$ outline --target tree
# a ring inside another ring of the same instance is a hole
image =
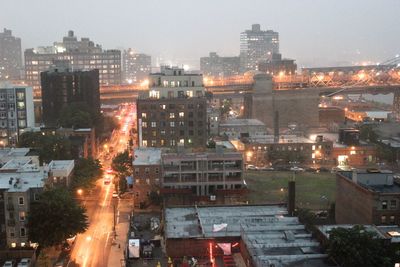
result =
[[[380,240],[375,232],[367,231],[364,226],[357,225],[349,229],[341,228],[339,227],[332,230],[329,235],[328,250],[329,255],[337,261],[341,266],[348,267],[357,267],[359,266],[370,267],[381,266],[379,267],[394,266],[383,245],[382,240]]]
[[[364,124],[359,127],[360,135],[360,139],[374,143],[376,143],[378,139],[378,135],[376,132],[376,127],[373,125],[368,124]]]
[[[117,172],[119,191],[121,192],[125,192],[127,188],[126,179],[126,177],[132,175],[133,171],[132,158],[129,154],[127,150],[123,152],[118,154],[113,158],[111,166],[113,170]]]
[[[72,158],[71,153],[71,144],[69,140],[63,136],[59,135],[44,135],[40,132],[25,132],[19,137],[18,147],[29,147],[34,149],[38,152],[40,161],[42,163],[48,163],[52,160],[66,160]]]
[[[81,158],[75,161],[74,175],[72,179],[72,183],[71,187],[74,192],[76,188],[84,188],[89,189],[94,187],[95,182],[103,173],[101,164],[100,164],[99,160],[95,160],[91,158],[85,159],[86,158]]]
[[[73,199],[71,194],[67,190],[60,188],[56,188],[43,192],[40,196],[39,201],[32,204],[30,212],[28,215],[29,241],[39,243],[40,246],[47,247],[62,244],[66,239],[79,233],[83,233],[88,228],[87,218],[85,208],[81,206]]]

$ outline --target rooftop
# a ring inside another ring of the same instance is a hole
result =
[[[49,164],[50,169],[53,170],[64,170],[69,169],[74,167],[74,160],[52,160]]]
[[[275,266],[326,266],[323,260],[328,255],[321,253],[320,244],[305,230],[305,226],[298,222],[298,217],[288,217],[285,206],[271,205],[244,205],[242,206],[217,206],[165,208],[165,236],[167,239],[178,238],[205,238],[228,237],[241,237],[244,241],[247,249],[255,262],[256,266],[270,266],[271,263]],[[302,262],[305,265],[297,265]]]
[[[251,143],[270,144],[273,144],[280,143],[278,144],[295,143],[314,143],[316,142],[311,140],[305,137],[298,136],[294,135],[280,135],[279,137],[279,141],[275,143],[275,136],[273,135],[262,135],[264,136],[259,136],[251,137],[250,140]]]
[[[352,181],[360,186],[372,191],[379,193],[400,193],[400,184],[395,180],[391,171],[385,170],[354,170],[350,171],[339,171],[337,174]]]
[[[133,166],[144,165],[159,165],[161,161],[161,149],[157,148],[152,148],[148,147],[150,148],[138,148],[134,150],[134,155]]]
[[[42,167],[37,169],[30,172],[14,172],[0,173],[0,189],[7,190],[10,192],[24,192],[31,188],[43,187],[44,183],[48,176],[46,171]]]

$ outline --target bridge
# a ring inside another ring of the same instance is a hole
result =
[[[271,74],[274,86],[274,90],[318,90],[321,95],[332,95],[336,93],[359,93],[386,94],[395,92],[400,101],[400,92],[398,92],[400,87],[400,56],[396,57],[377,65],[340,67],[312,68],[303,68],[301,74],[288,75],[283,72],[276,74]],[[249,72],[242,75],[227,77],[204,77],[203,82],[207,90],[218,97],[227,97],[252,92],[254,83],[254,76],[258,72]],[[140,91],[148,90],[148,83],[125,85],[111,86],[102,86],[100,89],[101,101],[107,102],[136,99]]]

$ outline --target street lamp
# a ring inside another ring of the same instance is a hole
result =
[[[83,190],[81,189],[77,189],[77,191],[76,191],[79,196],[81,196],[83,194]]]

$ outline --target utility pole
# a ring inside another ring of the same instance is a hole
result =
[[[115,206],[115,202],[113,202],[113,227],[114,237],[116,237],[116,217]]]

